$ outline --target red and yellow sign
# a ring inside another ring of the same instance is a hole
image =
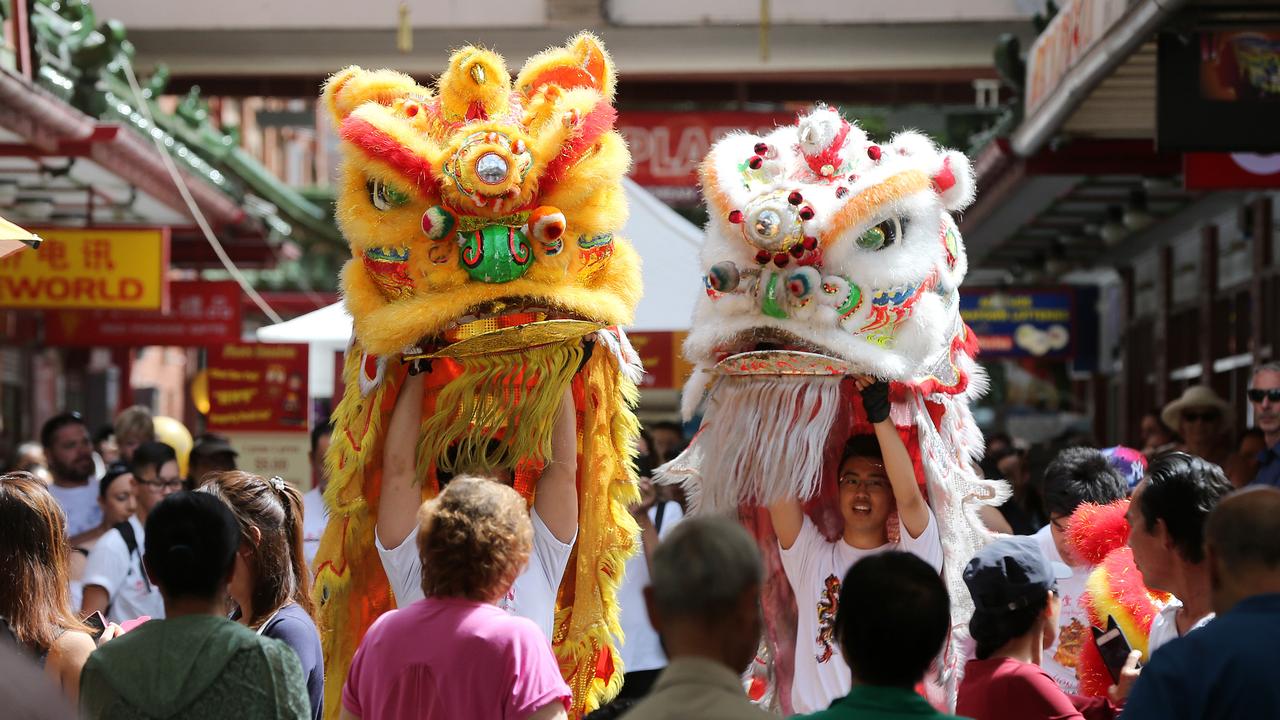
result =
[[[44,241],[37,251],[18,253],[0,260],[0,307],[12,308],[164,310],[167,306],[168,296],[166,273],[168,264],[169,234],[167,229],[80,229],[44,228],[34,230]]]
[[[646,372],[640,386],[646,389],[680,389],[692,371],[692,366],[683,356],[682,348],[687,332],[681,331],[637,331],[628,333],[628,337],[642,362]]]
[[[306,433],[308,429],[308,373],[309,349],[307,344],[229,344],[211,347],[208,352],[208,390],[210,398],[208,429],[216,432],[255,431],[277,431]]]

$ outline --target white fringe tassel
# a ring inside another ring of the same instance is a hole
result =
[[[702,429],[687,451],[656,471],[660,481],[684,483],[693,510],[705,513],[729,513],[743,503],[765,506],[786,499],[807,500],[818,493],[827,441],[840,413],[840,377],[732,376],[719,379],[709,397]]]

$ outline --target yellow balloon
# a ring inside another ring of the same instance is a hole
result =
[[[192,379],[190,387],[191,398],[196,409],[203,415],[209,414],[210,410],[210,404],[208,384],[208,370],[204,369],[199,371]]]
[[[181,476],[186,477],[188,470],[188,462],[190,453],[193,447],[193,437],[187,428],[178,420],[164,416],[155,416],[153,420],[153,427],[157,441],[167,444],[174,449],[177,459]]]

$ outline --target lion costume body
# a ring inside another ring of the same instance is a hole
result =
[[[762,666],[770,666],[771,705],[789,713],[797,611],[833,614],[834,608],[798,608],[784,572],[766,506],[783,499],[800,498],[808,515],[828,538],[838,537],[842,522],[834,502],[840,449],[851,433],[872,433],[849,376],[863,373],[891,381],[891,418],[904,440],[937,519],[945,553],[944,577],[954,599],[952,636],[929,693],[938,705],[953,704],[958,670],[957,644],[966,634],[971,605],[961,577],[964,564],[989,537],[975,512],[980,502],[998,504],[1009,494],[1006,485],[976,476],[972,461],[981,454],[981,437],[967,404],[985,390],[985,376],[973,359],[977,342],[959,316],[958,288],[967,270],[963,242],[950,215],[972,202],[972,169],[962,153],[941,150],[923,135],[905,131],[881,146],[832,109],[820,107],[763,137],[736,133],[715,144],[700,170],[710,214],[701,260],[706,281],[683,352],[696,369],[684,389],[684,415],[693,416],[705,399],[702,428],[683,454],[659,470],[663,481],[683,483],[695,512],[734,512],[758,539],[767,564],[764,597],[767,631]]]
[[[335,414],[335,429],[327,460],[331,480],[324,496],[331,516],[316,559],[329,717],[337,717],[345,673],[364,632],[394,601],[374,544],[386,424],[409,368],[426,372],[417,472],[424,501],[438,492],[441,473],[481,468],[509,468],[517,488],[530,502],[550,450],[550,429],[566,386],[572,386],[578,423],[579,533],[559,591],[552,644],[574,697],[573,715],[578,717],[618,690],[622,673],[610,635],[618,633],[615,591],[638,530],[625,508],[636,496],[632,465],[637,424],[632,411],[640,367],[620,327],[630,321],[640,294],[639,258],[618,233],[627,217],[621,181],[631,159],[614,125],[612,63],[595,37],[585,34],[529,60],[513,82],[500,56],[471,46],[455,52],[433,91],[394,71],[348,68],[329,79],[322,96],[339,129],[344,157],[337,217],[353,253],[341,276],[346,307],[354,319],[353,339],[345,357],[345,391]]]

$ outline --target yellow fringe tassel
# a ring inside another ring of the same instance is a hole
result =
[[[503,354],[460,358],[461,374],[441,390],[433,413],[422,421],[422,438],[418,450],[418,466],[423,469],[431,465],[454,474],[464,472],[480,473],[499,468],[512,468],[519,461],[545,461],[550,455],[552,430],[564,390],[572,380],[583,356],[582,340],[574,339],[560,344]]]
[[[638,500],[634,460],[639,424],[632,410],[638,399],[638,389],[620,373],[608,354],[596,351],[582,374],[586,400],[580,422],[579,487],[579,534],[571,564],[572,575],[566,577],[561,588],[553,646],[574,697],[570,718],[582,717],[614,697],[621,688],[624,670],[613,638],[621,635],[617,594],[627,559],[635,552],[639,529],[626,508]],[[608,652],[612,673],[607,677],[596,676],[601,652]]]

